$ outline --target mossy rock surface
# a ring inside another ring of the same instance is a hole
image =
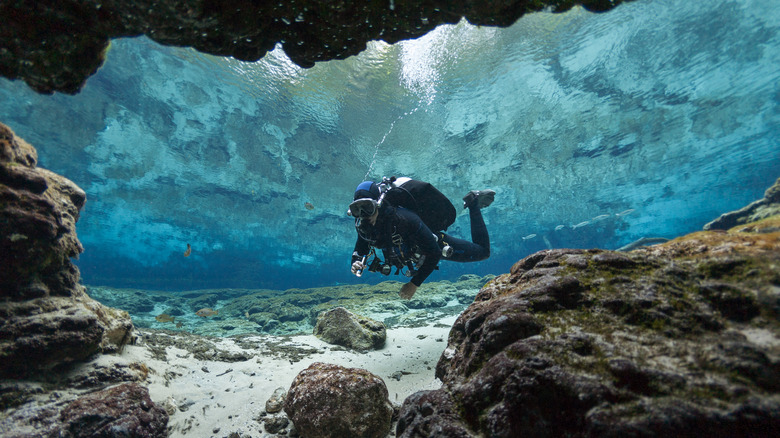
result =
[[[434,394],[407,400],[402,408],[398,436],[409,437],[433,427],[447,427],[453,436],[589,436],[769,436],[780,427],[780,217],[776,216],[723,231],[700,231],[665,243],[628,252],[564,249],[540,251],[517,262],[509,273],[497,277],[481,289],[473,303],[458,317],[449,335],[448,346],[437,365],[436,374],[445,384]]]

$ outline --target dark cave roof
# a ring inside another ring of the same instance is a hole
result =
[[[432,0],[333,1],[306,0],[17,0],[0,2],[0,74],[10,79],[21,79],[39,93],[61,92],[71,94],[78,93],[86,81],[103,64],[110,39],[144,35],[161,44],[192,47],[202,52],[247,61],[259,60],[279,42],[292,61],[303,68],[312,67],[316,62],[347,58],[364,50],[368,41],[381,40],[390,43],[419,37],[441,24],[455,24],[465,17],[471,24],[507,27],[526,13],[544,10],[563,12],[578,4],[595,13],[608,10],[627,0],[475,0],[454,1]]]

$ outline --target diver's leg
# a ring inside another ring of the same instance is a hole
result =
[[[444,234],[443,239],[445,243],[450,245],[453,249],[453,253],[448,257],[444,257],[445,260],[460,262],[472,262],[487,259],[490,255],[490,243],[487,228],[480,209],[490,205],[494,201],[495,192],[491,190],[473,191],[468,193],[463,199],[464,203],[464,207],[469,209],[472,242],[471,242]]]
[[[472,242],[477,245],[483,248],[484,253],[486,254],[484,258],[489,257],[490,251],[490,244],[488,231],[481,212],[481,209],[476,206],[470,206],[469,210],[471,230]]]
[[[445,234],[442,240],[453,248],[453,253],[448,257],[444,257],[444,260],[459,262],[473,262],[483,260],[488,258],[490,254],[490,245],[488,232],[480,209],[475,204],[469,208],[471,227],[472,242]]]
[[[487,252],[487,256],[483,247],[467,240],[456,238],[446,234],[443,235],[443,242],[453,248],[452,254],[448,257],[442,257],[442,260],[445,260],[457,262],[473,262],[485,259],[489,255],[489,249]]]

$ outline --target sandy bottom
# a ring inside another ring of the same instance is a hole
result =
[[[399,406],[406,397],[420,390],[438,389],[442,383],[434,376],[436,363],[446,347],[447,336],[456,316],[450,316],[430,323],[427,327],[400,327],[387,330],[387,341],[383,349],[362,353],[327,344],[312,335],[303,335],[282,337],[270,336],[249,336],[237,340],[233,338],[210,339],[221,351],[242,352],[251,356],[249,360],[234,362],[196,359],[191,352],[173,345],[165,347],[164,359],[142,342],[127,346],[116,360],[145,363],[150,370],[146,385],[154,402],[172,413],[169,422],[172,437],[265,437],[278,436],[266,432],[262,420],[257,420],[264,413],[266,402],[278,387],[287,390],[298,373],[314,362],[330,363],[352,368],[361,368],[380,376],[387,386],[390,401]]]

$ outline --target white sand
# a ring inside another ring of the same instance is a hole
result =
[[[442,383],[434,377],[436,364],[445,347],[449,330],[456,317],[450,316],[421,328],[395,328],[387,330],[387,340],[384,349],[363,353],[351,351],[324,343],[312,335],[288,337],[259,336],[245,338],[241,340],[259,345],[255,357],[243,362],[206,361],[195,359],[188,351],[173,347],[166,348],[167,361],[156,360],[145,345],[128,345],[116,360],[145,363],[150,368],[149,379],[142,384],[148,386],[152,401],[174,413],[170,417],[171,437],[227,437],[235,431],[242,437],[266,437],[277,436],[266,433],[262,423],[256,420],[265,410],[265,404],[277,387],[288,390],[295,376],[314,362],[330,363],[352,368],[362,368],[379,376],[386,382],[391,402],[399,406],[406,397],[420,390],[438,389]],[[262,346],[281,343],[288,345],[319,350],[315,353],[308,353],[296,362]],[[217,346],[222,350],[246,352],[231,338],[222,338]]]

